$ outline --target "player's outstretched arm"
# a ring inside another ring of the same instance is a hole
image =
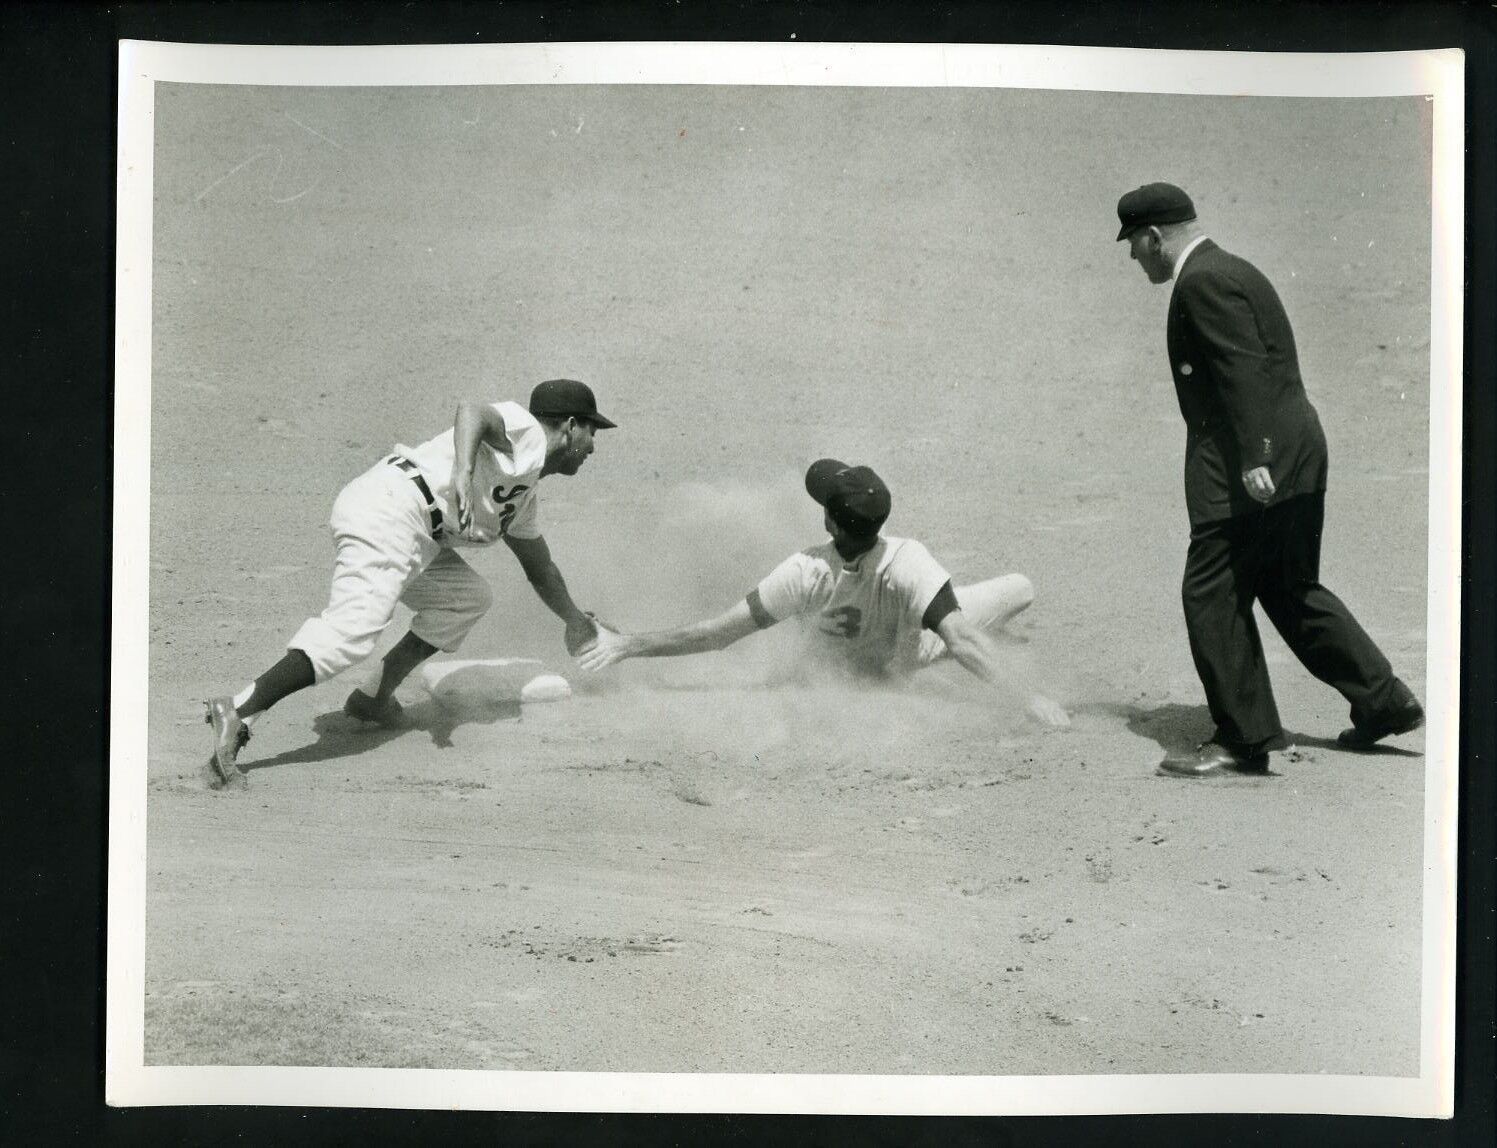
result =
[[[1028,714],[1045,725],[1055,728],[1069,726],[1069,716],[1060,705],[1044,695],[1033,692],[1014,680],[1002,668],[998,652],[991,639],[958,608],[950,612],[938,624],[937,631],[953,656],[962,666],[982,680],[1000,686],[1025,701]]]
[[[519,561],[527,579],[538,596],[565,624],[564,642],[569,653],[575,654],[593,639],[598,629],[593,618],[579,608],[572,598],[561,572],[550,555],[549,548],[543,537],[528,539],[505,535],[504,540]]]
[[[584,670],[596,671],[628,658],[674,656],[706,652],[725,648],[761,628],[763,623],[754,615],[746,599],[717,617],[685,625],[669,630],[638,634],[619,633],[599,626],[597,641],[578,657],[579,663]]]

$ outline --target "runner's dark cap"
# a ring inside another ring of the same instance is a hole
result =
[[[533,416],[562,419],[572,417],[589,422],[597,429],[615,428],[616,424],[599,413],[593,391],[584,383],[569,379],[552,379],[540,383],[532,391],[529,402],[529,411]]]
[[[835,522],[850,534],[862,536],[876,533],[890,514],[892,502],[889,489],[873,470],[865,466],[850,466],[834,459],[821,459],[809,466],[805,479],[806,490],[814,500],[826,508]]]
[[[1134,231],[1148,225],[1186,222],[1197,218],[1194,206],[1188,195],[1177,186],[1162,182],[1155,182],[1140,187],[1123,195],[1118,202],[1117,211],[1121,226],[1117,238],[1120,242]]]

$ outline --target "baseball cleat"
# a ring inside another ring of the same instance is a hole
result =
[[[214,734],[214,751],[209,763],[219,785],[226,787],[247,786],[247,778],[237,766],[237,753],[248,743],[250,731],[238,714],[230,698],[224,697],[211,700],[207,703],[208,710],[204,721],[212,726]]]
[[[344,705],[344,713],[360,721],[379,725],[386,728],[398,728],[403,722],[403,708],[395,698],[391,697],[380,702],[361,690],[356,689],[349,696]]]
[[[1408,705],[1397,711],[1366,725],[1352,727],[1344,730],[1338,735],[1337,742],[1343,748],[1354,750],[1367,750],[1384,738],[1411,732],[1425,725],[1425,713],[1417,701],[1411,701]]]

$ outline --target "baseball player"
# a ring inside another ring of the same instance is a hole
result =
[[[576,380],[554,379],[535,386],[527,409],[513,402],[459,404],[454,426],[414,448],[403,445],[341,490],[329,519],[337,552],[329,602],[320,616],[307,620],[292,637],[284,657],[236,695],[211,699],[206,716],[214,735],[212,767],[222,785],[243,785],[246,779],[235,762],[256,717],[293,692],[328,679],[368,657],[401,601],[414,612],[410,630],[386,654],[373,692],[355,689],[344,704],[346,714],[388,727],[399,723],[402,709],[392,694],[413,668],[438,650],[455,651],[493,602],[490,588],[459,554],[459,549],[506,542],[540,599],[565,623],[564,642],[574,654],[597,632],[593,620],[576,606],[538,526],[537,486],[548,475],[575,475],[594,449],[594,432],[617,425],[600,414],[591,388]]]
[[[794,616],[800,618],[814,646],[860,675],[891,676],[909,672],[950,656],[983,681],[1006,685],[1025,698],[1031,717],[1056,728],[1070,724],[1066,712],[1051,699],[1022,689],[1007,679],[987,629],[1002,625],[1032,602],[1033,587],[1023,575],[1011,574],[955,590],[948,574],[919,541],[879,534],[893,504],[888,488],[872,469],[823,458],[811,465],[804,480],[808,494],[824,508],[824,524],[831,540],[788,557],[739,603],[715,618],[659,632],[630,635],[599,626],[596,640],[582,650],[578,661],[591,672],[629,658],[683,655],[721,649],[754,632]]]

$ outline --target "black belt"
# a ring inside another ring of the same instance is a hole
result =
[[[415,463],[400,454],[393,454],[386,461],[410,477],[423,497],[430,517],[431,534],[434,539],[440,537],[443,529],[443,515],[427,483]]]

